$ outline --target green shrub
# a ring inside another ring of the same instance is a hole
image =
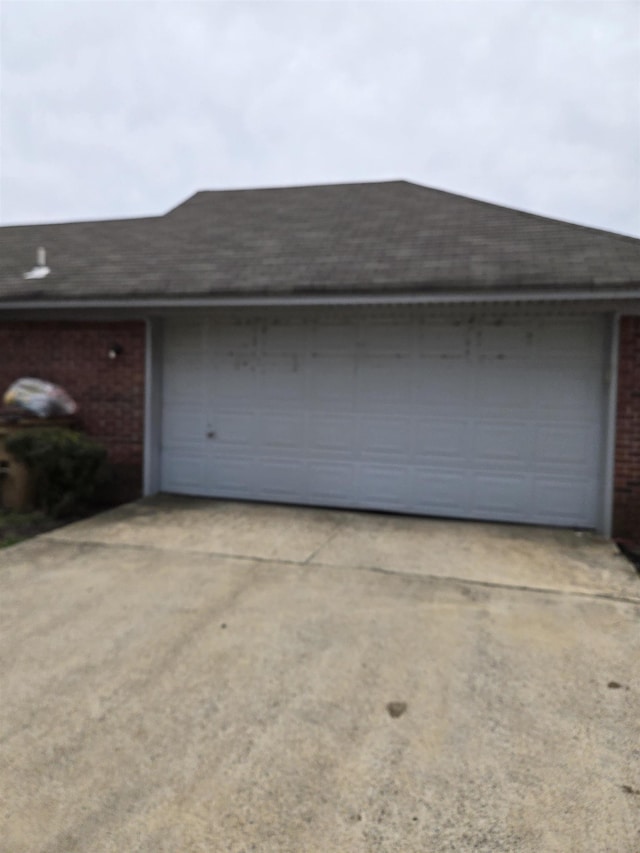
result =
[[[25,464],[34,478],[37,507],[53,518],[63,518],[81,514],[88,509],[98,492],[108,481],[110,477],[105,448],[84,434],[71,429],[55,427],[18,430],[6,438],[6,448],[15,458]]]

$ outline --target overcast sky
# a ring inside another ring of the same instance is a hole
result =
[[[582,0],[448,0],[412,2],[156,2],[3,0],[0,4],[0,223],[8,224],[162,214],[198,189],[237,188],[401,178],[554,217],[640,236],[640,2]]]

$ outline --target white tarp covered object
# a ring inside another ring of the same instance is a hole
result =
[[[6,391],[3,398],[3,403],[8,406],[15,406],[39,417],[46,418],[58,415],[71,415],[77,411],[77,405],[64,389],[56,385],[37,378],[25,377],[17,380]]]

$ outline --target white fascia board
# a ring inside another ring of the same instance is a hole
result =
[[[298,295],[246,297],[210,297],[138,299],[134,298],[85,300],[53,300],[0,302],[0,312],[12,310],[127,309],[213,308],[218,307],[252,307],[310,305],[434,304],[496,303],[511,302],[570,302],[623,300],[640,301],[640,288],[632,290],[612,290],[606,293],[589,291],[559,291],[542,293],[538,291],[506,291],[497,293],[425,294],[326,295]]]

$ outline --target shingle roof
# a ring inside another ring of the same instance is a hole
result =
[[[524,289],[541,291],[583,289],[601,293],[610,289],[640,287],[640,240],[531,214],[402,181],[269,189],[199,192],[163,216],[137,219],[0,227],[0,301],[140,298],[314,294],[439,294]],[[21,275],[33,267],[37,246],[45,246],[50,273],[45,279],[25,281]]]

